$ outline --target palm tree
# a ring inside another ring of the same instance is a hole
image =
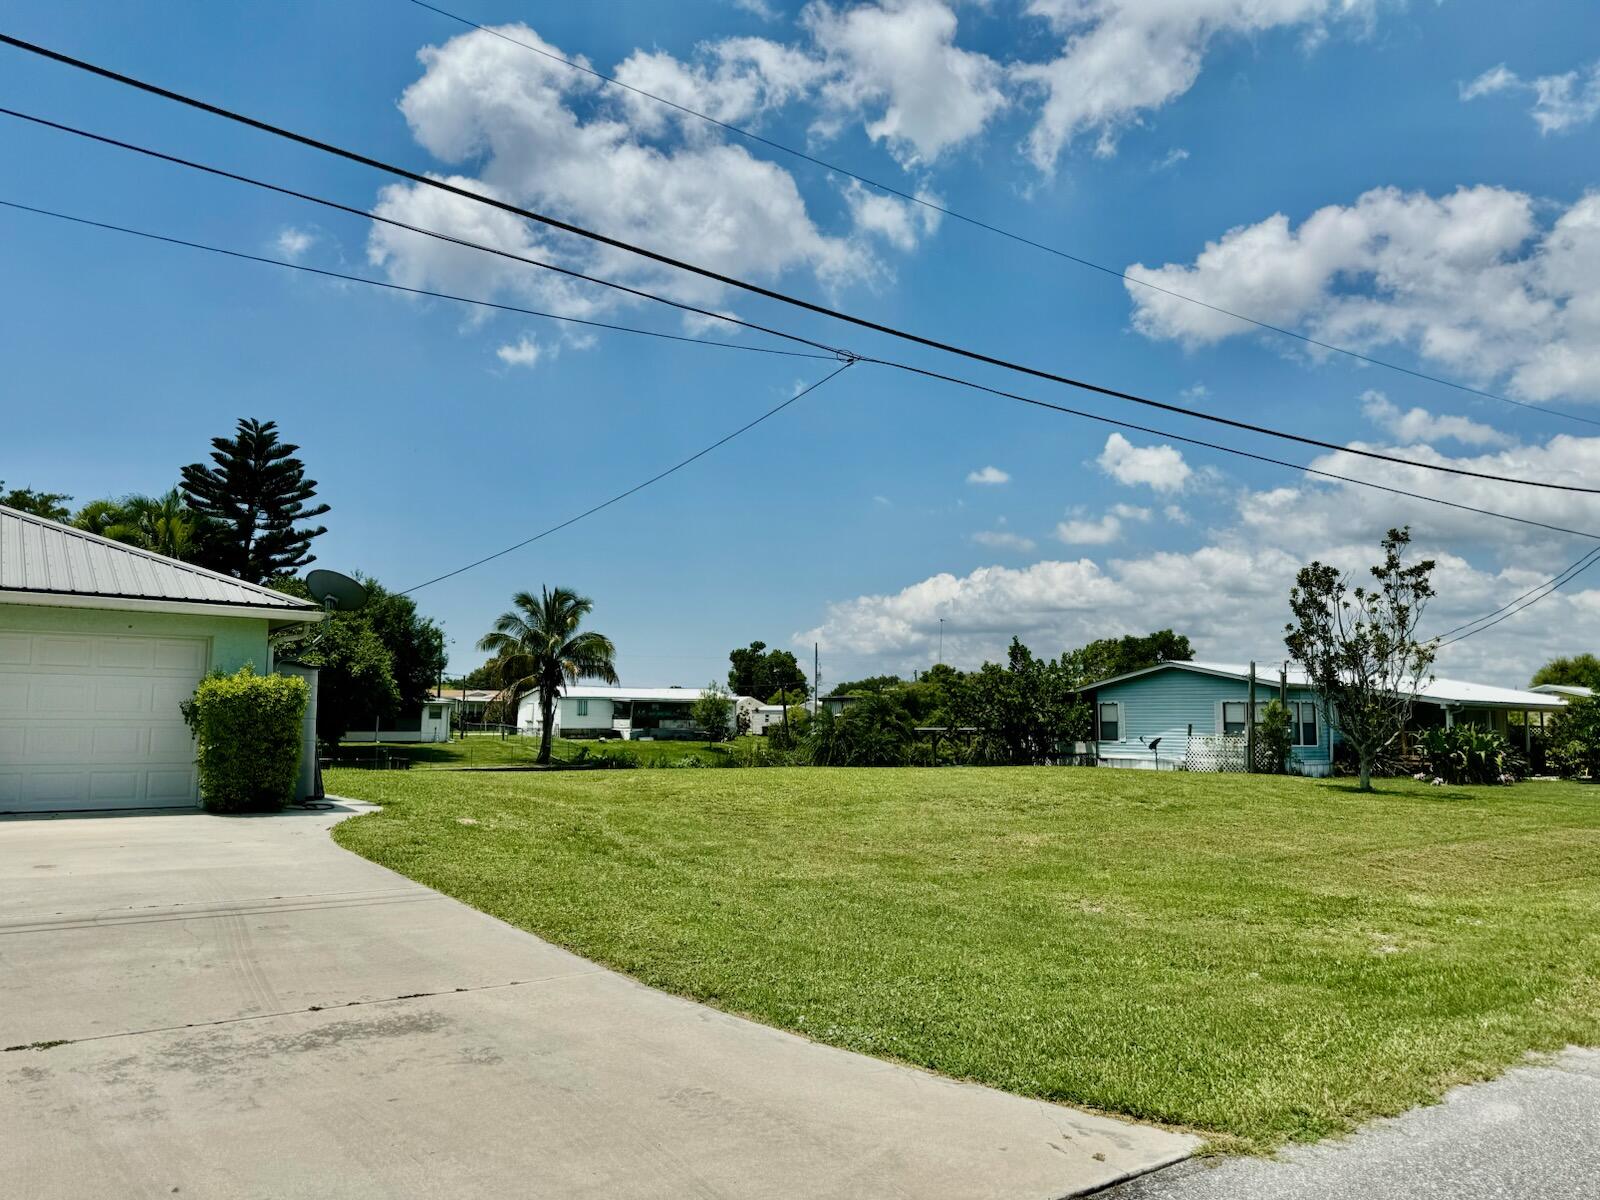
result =
[[[74,519],[74,524],[95,534],[184,561],[193,561],[197,556],[202,541],[212,531],[208,522],[191,509],[178,489],[174,488],[159,496],[131,495],[119,500],[97,500],[83,506]]]
[[[497,617],[492,631],[481,638],[477,647],[496,656],[490,664],[502,686],[502,703],[512,712],[522,696],[536,691],[541,711],[541,741],[537,763],[550,763],[555,704],[563,686],[592,678],[611,685],[619,682],[614,666],[615,647],[609,638],[592,631],[578,631],[583,620],[592,611],[593,601],[568,589],[542,587],[538,598],[525,591],[513,595],[514,608]]]

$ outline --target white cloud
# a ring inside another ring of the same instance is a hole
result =
[[[969,472],[965,480],[970,484],[981,485],[1001,485],[1009,482],[1011,478],[1008,472],[992,465],[988,465],[980,469]]]
[[[497,357],[508,366],[533,368],[546,354],[546,348],[531,338],[523,337],[515,343],[500,346],[496,352]]]
[[[1438,596],[1430,605],[1422,630],[1433,635],[1489,612],[1557,573],[1591,544],[1350,485],[1304,477],[1268,490],[1239,492],[1233,517],[1206,531],[1201,545],[1133,555],[1037,562],[1023,568],[983,567],[964,576],[937,574],[901,589],[832,603],[818,627],[795,636],[799,645],[815,641],[851,671],[901,670],[930,661],[944,616],[946,659],[961,667],[1001,657],[1014,633],[1040,653],[1053,655],[1094,638],[1171,627],[1190,636],[1200,657],[1271,662],[1281,659],[1288,590],[1298,569],[1314,557],[1360,575],[1377,558],[1379,538],[1392,525],[1411,524],[1417,557],[1435,558]],[[1600,577],[1583,576],[1523,614],[1444,651],[1439,673],[1518,687],[1551,655],[1578,652],[1600,642]],[[1315,460],[1313,466],[1585,530],[1596,524],[1591,497],[1462,478],[1442,485],[1438,476],[1417,469],[1381,466],[1339,452]],[[1412,456],[1483,471],[1582,484],[1600,476],[1600,439],[1560,435],[1538,445],[1513,445],[1455,458],[1426,445],[1406,448]],[[1147,511],[1130,506],[1094,518],[1074,512],[1085,545],[1109,546],[1111,522],[1124,523]],[[1169,506],[1168,520],[1187,516]]]
[[[615,68],[615,77],[622,83],[726,123],[746,126],[770,109],[779,108],[808,93],[818,82],[824,69],[820,62],[801,51],[764,38],[740,37],[703,45],[704,62],[685,63],[666,53],[636,50]],[[680,122],[686,134],[716,137],[713,127],[695,117],[667,107],[647,96],[623,91],[620,96],[632,124],[639,130],[657,134],[670,121]]]
[[[1164,507],[1163,514],[1167,521],[1180,526],[1186,526],[1190,524],[1191,518],[1188,512],[1179,505],[1172,504]]]
[[[864,116],[867,135],[884,143],[903,164],[931,162],[946,151],[977,136],[1006,103],[1002,68],[989,57],[955,46],[957,15],[944,0],[884,0],[843,10],[821,1],[807,7],[802,20],[826,58],[830,75],[821,92],[825,104],[840,113]]]
[[[975,532],[970,535],[973,542],[986,547],[1024,553],[1033,551],[1036,547],[1035,541],[1028,537],[1004,530],[986,530]]]
[[[1160,493],[1181,491],[1193,473],[1180,451],[1169,445],[1135,447],[1121,433],[1111,433],[1097,461],[1105,473],[1125,485],[1147,485]]]
[[[1064,148],[1082,134],[1096,134],[1098,153],[1111,154],[1122,130],[1186,92],[1195,84],[1212,43],[1223,37],[1248,37],[1276,29],[1299,29],[1307,46],[1313,46],[1333,22],[1353,22],[1364,28],[1375,12],[1375,0],[1030,0],[1025,9],[1065,39],[1061,54],[1051,62],[1019,65],[1012,69],[1015,78],[1044,90],[1042,111],[1027,140],[1026,151],[1039,169],[1049,171]]]
[[[1363,414],[1378,427],[1405,444],[1450,439],[1468,445],[1505,445],[1513,440],[1509,435],[1490,426],[1457,415],[1436,415],[1420,407],[1401,410],[1380,391],[1368,390],[1361,397]]]
[[[1508,91],[1530,94],[1535,98],[1530,113],[1542,135],[1565,132],[1586,124],[1600,115],[1600,59],[1584,68],[1525,80],[1502,64],[1490,69],[1460,89],[1460,97],[1464,101]]]
[[[1109,511],[1119,519],[1141,522],[1148,522],[1151,518],[1151,510],[1146,507],[1135,506],[1123,503],[1119,503],[1112,506]]]
[[[1122,535],[1122,521],[1115,515],[1108,512],[1095,520],[1083,515],[1076,515],[1062,521],[1056,526],[1055,535],[1058,540],[1068,545],[1107,545],[1120,540]]]
[[[1283,213],[1229,231],[1205,247],[1191,265],[1129,266],[1129,276],[1262,320],[1303,330],[1322,341],[1358,349],[1402,344],[1432,362],[1486,383],[1503,376],[1514,393],[1538,401],[1563,396],[1600,401],[1600,191],[1589,192],[1542,227],[1532,197],[1496,186],[1464,187],[1442,198],[1385,187],[1364,193],[1353,205],[1320,208],[1295,229]],[[1193,347],[1254,331],[1232,317],[1129,282],[1135,325],[1149,337],[1174,339]]]
[[[277,235],[274,244],[279,253],[291,261],[298,261],[318,239],[314,233],[294,227],[284,227]]]
[[[1186,148],[1175,147],[1153,165],[1153,169],[1157,171],[1167,170],[1180,164],[1192,156]]]
[[[618,91],[486,32],[474,31],[420,52],[425,73],[404,92],[399,105],[418,143],[442,162],[473,165],[474,175],[451,180],[734,275],[765,280],[804,270],[830,286],[873,276],[881,267],[861,240],[827,236],[813,221],[790,173],[738,146],[686,131],[655,113],[649,122]],[[531,231],[527,222],[425,187],[404,185],[384,188],[379,206],[384,215],[661,290],[681,300],[714,305],[725,290],[715,283],[650,265],[630,255],[557,234]],[[509,290],[576,314],[620,303],[615,298],[522,265],[463,250],[390,228],[373,232],[368,255],[397,281],[475,291]],[[791,97],[803,82],[793,54],[756,39],[740,39],[713,50],[710,67],[685,68],[652,55],[636,55],[623,65],[631,76],[665,87],[709,87],[719,111],[741,117]],[[561,53],[524,25],[500,27],[518,42]]]
[[[851,212],[853,224],[857,231],[882,237],[897,249],[908,252],[915,249],[921,239],[938,229],[942,215],[939,210],[872,190],[852,179],[844,190],[845,198]],[[917,193],[920,199],[938,202],[928,193]]]

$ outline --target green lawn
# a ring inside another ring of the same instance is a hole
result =
[[[442,743],[341,743],[337,754],[341,760],[370,759],[376,754],[411,760],[414,769],[532,766],[538,753],[538,738],[515,735],[503,739],[493,734],[470,734],[466,739]],[[743,738],[734,743],[716,744],[694,741],[608,741],[555,739],[551,753],[559,766],[587,765],[596,759],[628,753],[642,766],[674,765],[693,757],[701,766],[741,765],[750,758],[752,738]]]
[[[658,986],[828,1042],[1023,1093],[1209,1131],[1218,1147],[1251,1150],[1327,1135],[1434,1098],[1453,1083],[1491,1075],[1529,1051],[1600,1041],[1600,787],[1531,783],[1496,789],[1440,789],[1393,781],[1366,798],[1341,782],[1083,769],[632,771],[544,774],[336,773],[328,790],[387,806],[336,828],[339,843],[533,932]]]

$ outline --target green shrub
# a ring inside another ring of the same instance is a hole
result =
[[[181,704],[184,718],[198,739],[198,768],[203,802],[208,809],[224,812],[279,809],[294,798],[302,745],[302,722],[309,699],[309,687],[302,678],[274,675],[258,676],[248,664],[234,675],[214,674],[201,681],[192,699]]]
[[[1566,778],[1600,778],[1600,698],[1573,698],[1552,718],[1547,732],[1546,755],[1549,766]]]
[[[1417,747],[1432,775],[1453,784],[1484,784],[1500,782],[1515,777],[1520,761],[1512,753],[1506,739],[1496,732],[1458,725],[1448,729],[1433,728],[1423,731]]]
[[[1288,708],[1280,699],[1273,699],[1264,707],[1257,728],[1257,768],[1271,773],[1284,773],[1288,768],[1293,738],[1292,718]]]

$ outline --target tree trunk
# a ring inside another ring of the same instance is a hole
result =
[[[548,765],[551,761],[553,715],[554,711],[553,697],[542,695],[540,702],[542,719],[540,748],[536,761],[539,765]]]
[[[1372,791],[1370,768],[1370,762],[1368,756],[1362,755],[1359,761],[1359,791],[1368,792]]]

